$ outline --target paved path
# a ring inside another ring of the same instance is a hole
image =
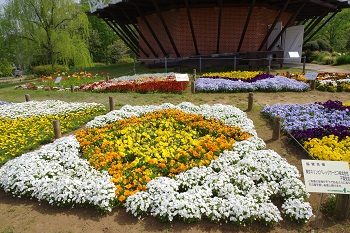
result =
[[[322,65],[316,64],[306,63],[305,68],[306,71],[310,70],[311,71],[323,72],[336,73],[350,73],[350,68],[348,69],[341,67],[334,66],[328,65]],[[284,67],[288,67],[300,69],[303,69],[303,63],[291,63],[289,64],[283,64]]]

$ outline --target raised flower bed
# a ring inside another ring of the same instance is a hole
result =
[[[127,211],[137,217],[151,215],[166,221],[180,219],[190,222],[206,219],[215,222],[231,222],[242,225],[256,221],[271,225],[286,217],[298,222],[308,221],[313,214],[310,204],[305,200],[308,196],[297,169],[272,150],[265,150],[265,143],[257,135],[252,122],[243,111],[231,106],[223,105],[206,105],[196,106],[190,103],[182,103],[178,105],[166,104],[158,106],[126,106],[102,116],[98,116],[87,124],[87,129],[69,137],[65,137],[36,151],[28,153],[6,163],[0,170],[0,187],[16,196],[28,195],[61,206],[86,205],[93,206],[102,211],[109,212],[116,205],[124,205]],[[281,207],[274,204],[276,199],[282,202]],[[86,157],[89,161],[79,158],[79,156]],[[22,172],[25,165],[27,172]]]
[[[47,90],[64,91],[68,91],[72,90],[72,85],[75,91],[79,90],[83,91],[100,92],[127,92],[150,93],[158,92],[177,93],[181,93],[188,87],[188,81],[177,81],[175,77],[175,73],[158,73],[156,74],[145,74],[119,77],[114,79],[108,80],[97,78],[100,76],[86,76],[90,78],[82,78],[73,76],[69,76],[69,78],[63,78],[59,84],[53,85],[55,78],[50,76],[48,80],[52,83],[49,85],[39,82],[39,85],[33,82],[14,87],[17,89]]]
[[[21,103],[4,104],[0,105],[0,165],[16,156],[20,155],[25,152],[36,148],[41,144],[49,142],[54,138],[54,134],[52,124],[53,120],[60,120],[61,130],[63,134],[79,127],[96,116],[105,112],[105,108],[101,104],[89,103],[69,103],[61,101],[47,100],[49,101],[32,101]]]
[[[300,104],[288,105],[281,105],[265,106],[262,112],[272,118],[278,115],[282,118],[282,129],[289,132],[291,136],[300,142],[310,154],[312,156],[317,159],[324,160],[345,161],[350,162],[350,110],[349,103],[344,104],[340,101],[334,101],[330,100],[324,103],[318,103],[299,105]]]
[[[175,74],[173,73],[168,73],[164,74],[146,74],[140,75],[126,76],[108,81],[101,81],[90,84],[85,84],[80,86],[80,90],[99,92],[128,92],[149,93],[160,92],[177,93],[181,93],[186,89],[188,85],[188,81],[176,81]]]
[[[289,91],[295,91],[300,92],[309,90],[310,86],[303,82],[298,81],[294,79],[290,79],[283,76],[275,76],[267,74],[261,74],[257,72],[234,72],[212,73],[205,74],[197,80],[195,85],[196,91],[201,92],[238,92],[261,91],[266,92]]]
[[[320,91],[337,92],[350,92],[350,74],[346,73],[332,73],[324,72],[322,73],[318,73],[318,75],[316,79],[316,89]],[[306,79],[303,74],[297,73],[295,74],[290,74],[290,77],[299,81],[302,81],[306,83],[310,82],[310,80]],[[282,74],[280,75],[286,76],[286,74]]]

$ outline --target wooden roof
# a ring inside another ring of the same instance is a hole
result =
[[[208,7],[231,6],[245,6],[249,7],[252,3],[254,1],[256,6],[264,6],[277,9],[282,9],[287,0],[109,0],[100,1],[96,0],[90,0],[90,4],[92,12],[91,13],[95,14],[102,18],[110,18],[110,14],[109,11],[113,11],[113,15],[121,23],[127,24],[132,23],[137,23],[137,17],[141,16],[141,14],[146,15],[152,14],[157,12],[157,10],[162,11],[166,11],[171,9],[184,8]],[[296,17],[296,21],[302,21],[324,15],[328,13],[340,11],[344,8],[350,8],[350,1],[344,0],[290,0],[288,5],[284,11],[294,13],[300,11]]]

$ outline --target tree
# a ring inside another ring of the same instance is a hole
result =
[[[335,51],[345,51],[347,43],[350,43],[349,33],[350,23],[350,9],[343,9],[342,11],[336,14],[334,18],[329,21],[317,34],[313,39],[314,40],[319,39],[323,39],[330,44]],[[327,18],[331,16],[331,14],[324,19],[323,20],[327,20]],[[322,24],[322,20],[321,22],[320,24]]]
[[[121,39],[119,39],[115,41],[110,45],[108,47],[108,58],[109,62],[113,64],[117,63],[119,59],[129,57],[128,51],[129,52],[130,52],[129,49]]]
[[[2,18],[2,30],[5,34],[5,38],[16,38],[17,45],[24,45],[18,52],[22,53],[22,58],[28,58],[28,54],[33,54],[28,62],[35,65],[42,64],[60,64],[78,67],[86,67],[91,66],[92,62],[88,46],[89,32],[88,28],[89,24],[86,14],[81,9],[80,5],[71,0],[8,0],[4,7],[4,14]]]
[[[108,46],[112,45],[115,41],[119,39],[117,35],[113,31],[104,20],[94,15],[88,15],[88,19],[90,23],[90,27],[89,28],[90,32],[89,43],[89,49],[92,56],[94,62],[101,62],[108,63],[109,61],[108,55],[109,51],[108,50]],[[87,0],[81,0],[80,3],[83,7],[84,11],[89,12],[90,8]]]

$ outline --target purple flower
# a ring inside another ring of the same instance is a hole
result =
[[[237,81],[230,80],[226,79],[216,78],[199,78],[196,82],[195,87],[197,91],[208,92],[237,92],[260,91],[270,92],[273,91],[299,91],[297,92],[306,91],[309,89],[309,85],[303,82],[301,82],[281,76],[277,76],[272,78],[262,78],[254,82],[245,82],[241,80]]]

